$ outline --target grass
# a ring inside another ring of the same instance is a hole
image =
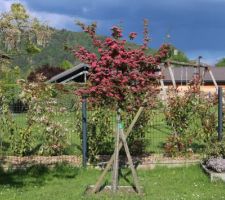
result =
[[[86,199],[126,199],[133,200],[137,199],[168,200],[192,200],[199,199],[203,200],[218,199],[225,199],[225,183],[219,182],[211,183],[206,175],[202,171],[199,166],[195,166],[178,168],[157,168],[151,171],[144,170],[138,171],[140,181],[145,193],[142,197],[136,195],[126,194],[113,195],[100,193],[96,195],[85,195],[84,192],[88,184],[94,184],[101,172],[93,169],[87,169],[73,168],[63,165],[65,166],[59,166],[51,170],[49,170],[44,167],[35,167],[25,171],[18,171],[5,173],[1,172],[0,177],[0,199],[7,200],[23,200],[27,199],[38,200],[48,200],[52,199],[57,200]],[[128,184],[122,177],[120,181],[122,185]],[[108,173],[108,182],[112,176]],[[130,180],[130,176],[126,177]]]
[[[152,118],[150,121],[150,125],[147,130],[146,133],[147,146],[146,151],[152,153],[162,153],[163,151],[163,146],[165,143],[167,139],[169,134],[171,134],[171,129],[166,123],[164,114],[161,110],[159,111],[155,111],[153,115],[152,114]]]

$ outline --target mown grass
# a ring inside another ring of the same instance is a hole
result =
[[[134,200],[138,199],[167,200],[194,200],[199,199],[203,200],[218,199],[225,199],[225,183],[219,182],[211,183],[208,177],[204,174],[199,166],[195,166],[178,168],[157,168],[151,171],[143,170],[138,171],[140,182],[144,190],[144,195],[140,196],[133,194],[120,194],[116,195],[100,193],[96,195],[85,194],[85,191],[88,185],[94,184],[100,174],[100,171],[92,169],[73,168],[68,166],[59,166],[51,170],[44,167],[35,167],[31,168],[26,171],[13,171],[5,173],[1,172],[0,177],[0,199],[7,200],[23,200],[27,199],[38,200],[53,200],[90,199],[125,199]],[[129,185],[124,178],[121,178],[120,183],[122,185]],[[107,179],[109,185],[111,175],[109,172]],[[131,181],[130,175],[126,176],[126,178]],[[127,170],[122,173],[126,174]]]

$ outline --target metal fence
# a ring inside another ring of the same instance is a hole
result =
[[[74,155],[82,155],[82,149],[87,147],[82,146],[82,108],[80,99],[74,99],[74,92],[69,92],[63,93],[57,98],[58,109],[55,120],[64,127],[63,128],[68,130],[66,137],[66,144],[61,154]],[[151,114],[149,115],[148,124],[145,128],[145,135],[141,138],[146,145],[143,153],[151,155],[165,154],[165,145],[168,140],[168,137],[173,134],[173,130],[167,123],[165,119],[164,110],[164,106],[160,105],[160,106],[154,109],[150,110]],[[27,107],[19,100],[12,100],[10,104],[10,109],[13,121],[18,128],[17,132],[12,133],[19,135],[21,134],[20,129],[23,129],[28,126],[29,120],[27,117]],[[10,132],[10,127],[0,127],[0,156],[9,155],[16,155],[12,150],[12,146]],[[222,123],[223,121],[222,117],[224,111],[221,106],[223,102],[222,94],[222,90],[219,88],[219,93],[218,121],[218,135],[219,139],[222,139],[223,127]],[[37,141],[31,146],[34,148],[28,155],[40,155],[44,152],[41,152],[40,148],[43,138],[42,136],[37,134],[41,131],[39,130],[35,130],[35,126],[33,132],[34,135],[32,137]],[[88,107],[87,114],[87,137],[89,137],[90,128],[88,124],[89,122],[89,115],[91,111]],[[113,126],[111,130],[115,130],[115,116],[113,115],[109,126]],[[201,149],[201,145],[197,144],[195,145],[200,147],[196,152],[199,153]],[[79,106],[74,107],[75,102],[79,101]],[[63,107],[67,109],[63,112],[59,109]],[[5,128],[9,128],[6,132]],[[99,141],[99,146],[101,143]],[[83,126],[83,130],[85,129]]]
[[[52,99],[56,102],[54,106],[54,114],[52,119],[50,119],[50,123],[43,121],[45,116],[41,114],[38,119],[43,126],[42,127],[38,126],[38,122],[30,127],[30,123],[33,123],[32,115],[27,111],[34,106],[38,106],[32,104],[28,105],[22,101],[21,101],[19,96],[21,91],[18,92],[18,95],[14,95],[11,100],[7,101],[8,111],[4,110],[6,105],[1,102],[0,111],[0,156],[22,155],[19,149],[15,151],[16,145],[20,146],[20,148],[24,148],[21,146],[27,144],[19,144],[28,142],[30,146],[30,150],[26,152],[26,155],[55,155],[54,152],[45,153],[41,148],[42,144],[46,141],[46,137],[53,141],[54,139],[57,144],[57,138],[50,138],[51,136],[41,134],[44,130],[46,132],[51,129],[51,125],[60,126],[64,127],[61,130],[67,134],[63,136],[65,140],[63,148],[62,146],[62,151],[56,154],[81,155],[82,148],[80,134],[81,136],[81,127],[78,127],[77,124],[81,124],[81,103],[74,94],[74,90],[72,88],[71,90],[65,89],[65,91],[60,91],[55,99]],[[39,104],[44,106],[46,113],[49,107],[46,101]],[[60,137],[61,137],[60,133],[54,133]],[[26,134],[26,131],[30,133]]]

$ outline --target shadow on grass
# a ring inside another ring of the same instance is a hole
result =
[[[23,187],[29,185],[41,186],[46,184],[46,181],[52,180],[53,178],[64,179],[68,179],[75,178],[79,173],[79,168],[72,167],[68,165],[62,164],[58,165],[54,166],[56,167],[50,169],[49,167],[42,165],[38,165],[32,166],[26,169],[16,169],[18,170],[9,169],[6,173],[1,167],[0,170],[0,185],[4,186],[5,185],[12,187]]]

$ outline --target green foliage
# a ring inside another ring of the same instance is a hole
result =
[[[186,57],[185,53],[179,50],[172,46],[171,48],[171,52],[170,55],[172,55],[168,58],[171,60],[181,62],[189,62],[189,60],[187,56]]]
[[[114,150],[114,139],[115,139],[114,135],[116,131],[116,112],[108,108],[95,107],[95,108],[91,110],[88,114],[88,155],[91,162],[96,161],[98,155],[111,155]],[[135,125],[127,140],[132,155],[140,155],[144,153],[146,145],[145,135],[149,121],[151,112],[147,109],[144,111]],[[132,112],[122,112],[122,116],[124,128],[125,132],[133,119],[136,112],[134,111]],[[124,154],[124,150],[122,148],[121,153]]]
[[[225,58],[220,59],[216,64],[216,67],[225,67]]]
[[[11,5],[11,10],[13,17],[17,20],[25,20],[29,18],[29,16],[26,11],[26,10],[23,5],[18,3],[15,3]]]
[[[25,7],[19,3],[12,3],[10,11],[6,12],[0,14],[0,28],[1,26],[0,33],[0,65],[4,64],[10,66],[17,66],[16,61],[12,62],[16,58],[21,60],[21,55],[25,55],[26,62],[30,65],[32,60],[31,57],[32,55],[40,53],[41,49],[40,48],[46,46],[53,32],[53,30],[35,18],[31,17],[27,12]]]
[[[13,119],[12,114],[9,109],[8,101],[7,99],[2,92],[1,87],[0,89],[0,113],[1,111],[0,118],[0,123],[1,139],[1,141],[4,136],[10,136],[15,134],[15,132],[17,129],[15,122]],[[1,143],[2,145],[2,140]]]
[[[165,153],[170,156],[186,155],[194,151],[194,147],[195,143],[201,144],[203,149],[205,149],[209,147],[216,136],[217,132],[216,124],[215,101],[214,97],[207,97],[203,94],[197,93],[193,93],[193,89],[191,86],[189,91],[182,95],[176,95],[169,98],[167,106],[165,110],[165,114],[167,123],[170,126],[174,129],[174,133],[168,137],[167,141],[164,147],[165,149]]]
[[[50,37],[51,37],[52,31],[49,27],[41,23],[36,19],[31,17],[26,11],[25,7],[21,4],[17,3],[15,3],[11,5],[11,10],[7,12],[1,14],[0,19],[0,26],[1,28],[0,33],[1,39],[0,43],[1,43],[4,50],[12,52],[15,51],[23,51],[25,45],[25,51],[26,49],[28,53],[36,53],[40,51],[34,44],[36,44],[40,46],[45,46]],[[26,48],[26,44],[30,44],[30,46]]]
[[[207,143],[206,150],[206,157],[205,159],[207,160],[212,157],[218,158],[219,157],[225,158],[225,139],[221,140],[223,141],[218,141],[217,137],[215,137],[211,139],[210,142]]]
[[[100,108],[96,108],[94,109],[88,113],[88,155],[91,162],[96,161],[98,155],[108,155],[112,154],[113,150],[113,144],[114,146],[113,139],[114,141],[115,124],[113,123],[114,119],[114,115],[112,115],[112,111],[108,109]]]
[[[19,67],[10,68],[4,65],[3,64],[0,68],[0,87],[1,93],[7,101],[8,105],[14,100],[16,100],[18,96],[19,92],[19,88],[17,84],[16,85],[16,81],[21,75],[21,73]]]
[[[186,94],[182,96],[180,95],[174,94],[168,98],[168,104],[165,110],[165,114],[167,123],[174,129],[176,135],[180,135],[184,134],[189,124],[189,120],[193,113],[193,105],[196,103],[194,102],[195,98],[194,95],[187,93]]]
[[[28,84],[22,82],[22,92],[20,96],[21,100],[29,106],[27,114],[27,126],[25,134],[29,134],[29,137],[32,137],[32,131],[37,130],[42,136],[42,143],[38,153],[48,155],[58,155],[62,154],[64,149],[66,145],[66,134],[68,130],[64,126],[63,128],[63,123],[56,122],[56,116],[58,112],[66,112],[66,108],[57,106],[56,92],[53,86],[42,82]],[[44,79],[40,75],[39,80]],[[20,139],[23,140],[23,138]]]
[[[42,50],[35,45],[36,44],[30,43],[29,43],[26,48],[26,50],[28,53],[29,54],[33,55],[32,54],[40,53],[41,51]]]
[[[60,63],[60,67],[66,70],[72,68],[73,66],[73,65],[70,61],[66,60],[63,60],[61,64]]]
[[[67,140],[67,134],[68,130],[63,126],[68,122],[66,121],[61,122],[57,119],[58,113],[64,113],[68,112],[67,108],[63,106],[58,104],[57,97],[57,91],[53,85],[49,85],[44,82],[32,83],[27,83],[21,80],[20,82],[21,91],[19,97],[24,103],[28,107],[26,115],[26,123],[23,127],[15,123],[14,118],[9,108],[9,102],[7,98],[4,94],[4,91],[0,89],[1,115],[1,122],[0,126],[1,130],[1,133],[10,138],[10,145],[14,155],[20,155],[22,156],[36,153],[44,155],[59,155],[63,153],[65,149],[68,145]],[[35,148],[37,152],[33,152]],[[38,78],[43,79],[41,76]]]

